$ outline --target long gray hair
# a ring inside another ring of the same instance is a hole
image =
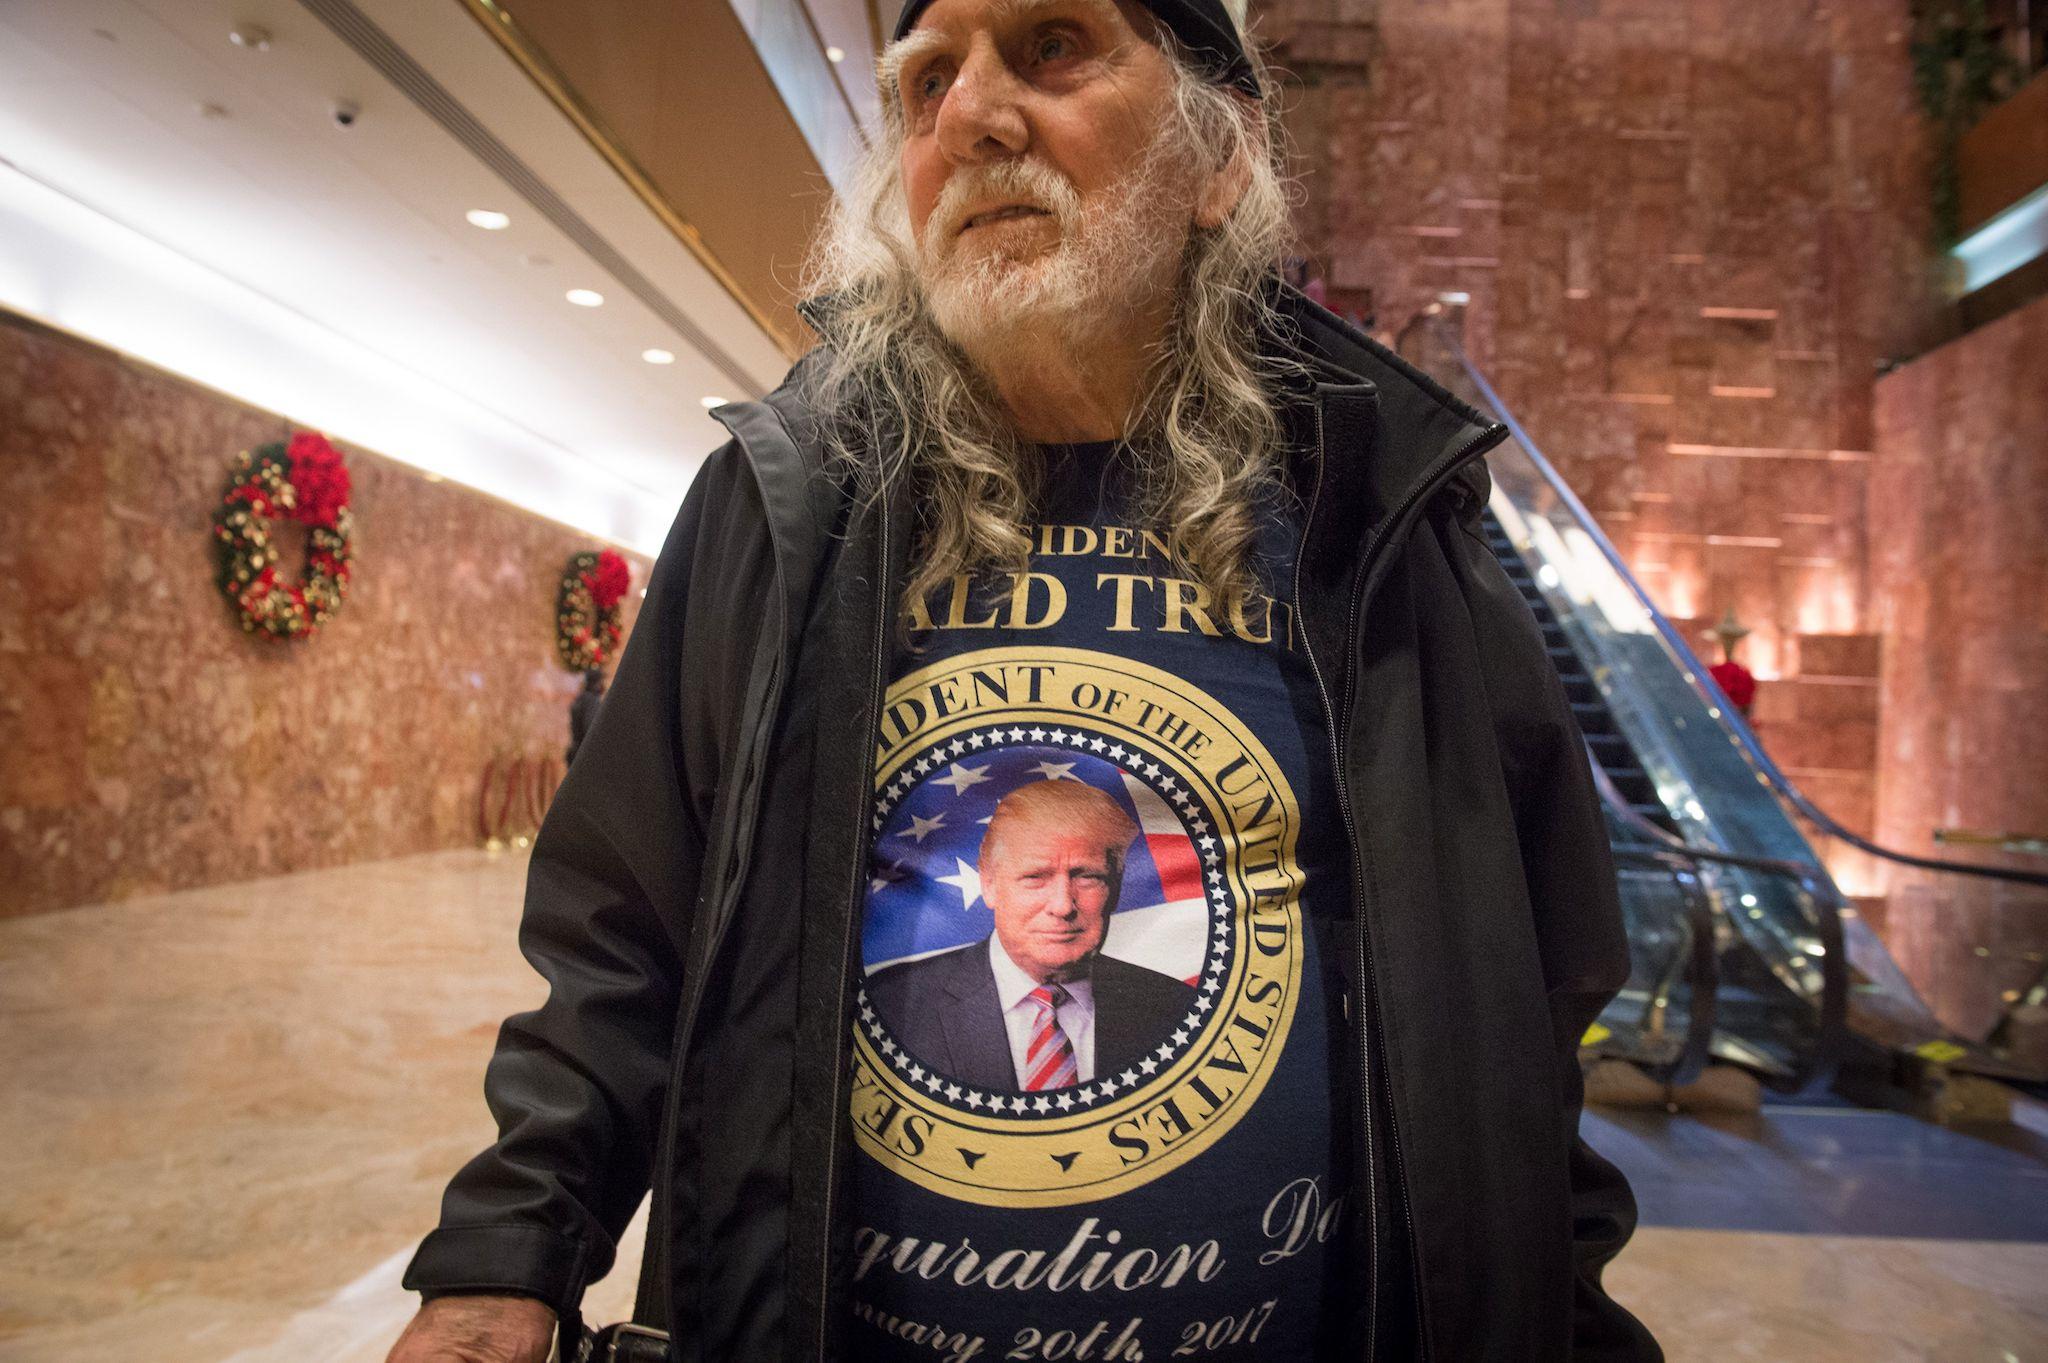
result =
[[[834,204],[805,270],[804,289],[825,344],[804,365],[809,405],[820,415],[830,450],[856,468],[859,484],[873,497],[892,479],[909,478],[921,510],[918,540],[901,606],[905,613],[958,573],[1023,569],[1031,543],[1027,524],[1044,475],[1038,448],[1019,438],[992,387],[935,324],[925,297],[898,168],[905,132],[895,92],[883,90],[884,125]],[[1227,220],[1214,229],[1194,228],[1179,268],[1179,289],[1173,317],[1124,440],[1134,516],[1167,538],[1182,569],[1221,604],[1256,588],[1251,565],[1257,505],[1278,483],[1283,434],[1274,407],[1291,363],[1260,351],[1258,336],[1276,323],[1266,285],[1290,234],[1290,205],[1273,83],[1257,53],[1252,58],[1267,99],[1257,106],[1208,80],[1163,27],[1155,35],[1175,68],[1174,94],[1163,133],[1206,167],[1221,168],[1240,155],[1251,171],[1242,196]]]

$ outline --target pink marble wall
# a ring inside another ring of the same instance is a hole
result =
[[[1758,715],[1786,762],[1855,828],[1869,827],[1876,682],[1864,570],[1872,390],[1878,357],[1913,352],[1942,324],[1938,278],[1927,252],[1926,153],[1910,79],[1906,0],[1787,4],[1777,0],[1263,0],[1258,24],[1291,75],[1288,120],[1303,171],[1305,246],[1326,274],[1336,304],[1369,315],[1389,338],[1441,291],[1466,291],[1465,344],[1667,610],[1711,653],[1703,630],[1731,605],[1753,630],[1739,655],[1765,682]]]
[[[1813,798],[1852,829],[1921,849],[1940,821],[2048,829],[2042,546],[2043,329],[2038,321],[1982,332],[1911,366],[1927,377],[1887,379],[1880,411],[1879,360],[1922,353],[1951,332],[1938,259],[1929,249],[1928,145],[1910,78],[1908,0],[1257,0],[1257,28],[1290,75],[1286,115],[1304,185],[1303,244],[1328,281],[1333,305],[1368,317],[1387,341],[1441,291],[1468,292],[1464,343],[1668,612],[1712,656],[1705,630],[1731,605],[1754,630],[1737,654],[1763,679],[1753,717],[1765,745]],[[1917,979],[1953,1020],[1970,1022],[2037,959],[2048,915],[1989,895],[1983,907],[1954,914],[1947,896],[1825,841],[1820,849],[1847,892],[1902,901],[1871,904]],[[1992,440],[1987,422],[2034,433],[2028,486],[2018,448]]]
[[[16,914],[475,843],[479,780],[494,754],[560,754],[577,678],[559,667],[552,650],[554,592],[564,558],[594,541],[495,500],[352,447],[357,568],[349,600],[314,640],[286,645],[243,635],[214,584],[210,518],[236,451],[282,435],[282,420],[92,346],[0,314],[0,914]],[[647,567],[636,557],[629,623]]]
[[[1884,637],[1877,786],[1877,829],[1883,843],[1922,854],[2043,869],[2043,861],[1936,845],[1934,828],[1976,828],[2048,836],[2048,297],[1905,365],[1878,383],[1871,511],[1873,611]],[[2040,976],[2048,943],[2048,894],[1892,867],[1887,880],[1887,937],[1903,963],[1965,1031],[1987,1027],[2007,994]]]

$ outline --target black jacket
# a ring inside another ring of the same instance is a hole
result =
[[[672,1328],[680,1361],[844,1360],[851,1235],[844,1186],[853,1147],[845,1083],[885,640],[910,548],[913,501],[900,485],[877,507],[823,477],[804,410],[789,382],[766,400],[719,409],[736,438],[713,455],[681,507],[599,719],[555,798],[532,852],[520,945],[552,988],[544,1006],[506,1021],[484,1085],[501,1136],[458,1174],[405,1282],[428,1293],[492,1290],[535,1294],[571,1315],[654,1178],[648,1313]],[[1348,971],[1367,1095],[1358,1140],[1383,1178],[1366,1203],[1375,1222],[1374,1313],[1383,1354],[1456,1363],[1659,1359],[1648,1333],[1601,1291],[1600,1272],[1633,1230],[1635,1204],[1621,1175],[1579,1139],[1578,1040],[1628,974],[1610,851],[1577,726],[1531,613],[1482,540],[1477,521],[1489,484],[1481,454],[1507,432],[1295,291],[1276,286],[1287,327],[1262,343],[1294,350],[1315,375],[1281,403],[1307,514],[1294,606],[1332,717],[1363,932]]]

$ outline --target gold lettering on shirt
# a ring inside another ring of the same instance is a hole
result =
[[[1098,596],[1106,596],[1110,609],[1109,633],[1149,632],[1234,638],[1256,645],[1276,645],[1291,652],[1297,648],[1290,604],[1261,593],[1233,593],[1219,605],[1205,586],[1187,577],[1116,571],[1097,572],[1093,583]],[[930,600],[909,603],[907,624],[913,633],[967,630],[1038,630],[1053,627],[1065,617],[1069,605],[1067,585],[1050,573],[1028,571],[1004,573],[978,581],[964,573],[955,575]],[[1170,537],[1130,527],[1047,524],[1032,529],[1033,558],[1086,557],[1147,562],[1156,559],[1185,572],[1186,561]]]
[[[1221,632],[1209,617],[1210,594],[1206,588],[1197,583],[1177,578],[1166,578],[1162,580],[1164,590],[1164,619],[1161,627],[1165,633],[1187,633],[1185,621],[1191,619],[1202,633],[1211,637],[1220,637]]]
[[[1111,587],[1115,595],[1113,622],[1109,627],[1111,632],[1132,632],[1138,629],[1133,622],[1135,588],[1143,584],[1149,591],[1153,579],[1138,575],[1115,573],[1098,574],[1096,581],[1098,592],[1105,584]]]
[[[1056,623],[1064,616],[1067,602],[1066,588],[1060,580],[1048,574],[1028,572],[1014,575],[1009,615],[1004,623],[1006,628],[1013,630],[1029,630],[1046,628]],[[1042,588],[1044,597],[1040,614],[1033,618],[1032,602],[1037,588]]]

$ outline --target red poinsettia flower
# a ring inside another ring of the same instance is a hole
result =
[[[265,490],[252,482],[235,485],[226,495],[226,501],[231,502],[239,501],[248,503],[253,514],[267,518],[277,514]]]
[[[307,525],[331,529],[335,527],[339,512],[347,506],[352,492],[351,476],[342,456],[322,434],[301,430],[292,436],[287,451],[291,466],[290,477],[296,496],[296,519]]]
[[[630,586],[630,569],[624,558],[612,549],[601,550],[594,569],[580,575],[589,589],[595,606],[600,610],[607,610],[618,604],[624,597]]]

